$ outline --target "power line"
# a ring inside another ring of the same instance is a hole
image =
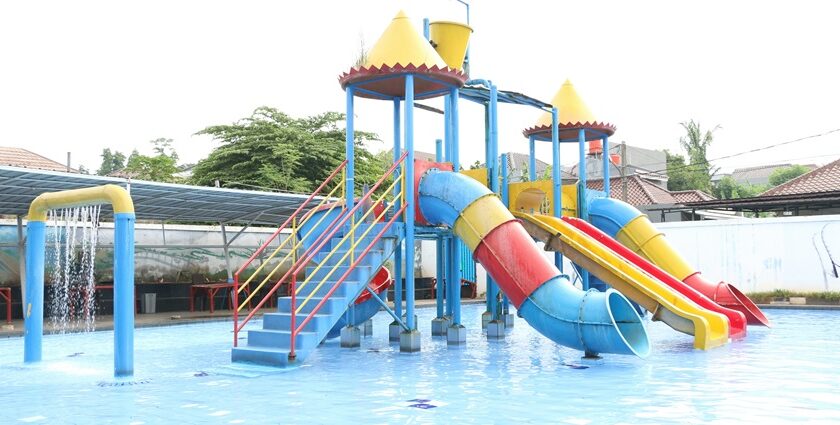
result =
[[[840,132],[840,128],[831,130],[821,133],[807,136],[787,141],[761,147],[741,152],[707,160],[703,163],[691,163],[676,167],[673,167],[672,170],[678,170],[691,167],[705,166],[715,161],[731,158],[752,153],[758,152],[793,143],[829,135],[833,133]],[[668,168],[649,171],[642,173],[638,173],[638,175],[654,174],[668,171]]]

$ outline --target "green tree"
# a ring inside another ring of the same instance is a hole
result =
[[[770,188],[768,185],[759,185],[741,184],[737,182],[730,176],[724,176],[713,188],[712,193],[719,199],[736,199],[756,196]]]
[[[801,165],[793,165],[791,166],[777,169],[773,171],[769,177],[769,184],[774,187],[782,184],[797,177],[810,171],[808,167]]]
[[[175,175],[179,170],[177,163],[179,157],[172,146],[172,139],[159,138],[149,142],[153,145],[154,155],[150,156],[140,154],[136,149],[132,152],[127,161],[124,171],[136,179],[163,182],[175,182],[179,180]]]
[[[686,132],[686,136],[680,137],[680,145],[687,154],[687,158],[680,155],[668,155],[666,165],[669,178],[668,190],[682,190],[695,189],[702,190],[708,193],[712,191],[711,177],[717,170],[711,166],[707,158],[707,150],[713,141],[713,133],[721,126],[716,126],[711,130],[703,132],[699,123],[692,120],[680,123]],[[675,180],[672,186],[671,179]]]
[[[112,152],[109,148],[104,148],[101,155],[102,161],[100,166],[96,173],[98,175],[107,175],[115,171],[122,170],[125,166],[126,157],[123,153],[116,151]]]
[[[329,112],[304,118],[294,118],[271,107],[261,107],[256,109],[250,117],[242,119],[232,124],[211,126],[196,133],[211,136],[222,144],[207,157],[198,162],[193,169],[192,182],[201,185],[213,185],[217,179],[227,185],[251,186],[298,192],[311,192],[338,166],[345,156],[345,129],[338,126],[346,119],[343,113]],[[357,188],[373,183],[380,178],[390,162],[386,155],[374,155],[365,148],[365,143],[378,140],[376,134],[360,131],[355,131],[355,182]]]
[[[711,181],[709,176],[686,163],[686,159],[683,155],[673,154],[666,150],[666,172],[668,176],[667,186],[668,190],[675,191],[697,189],[708,191],[706,183]]]

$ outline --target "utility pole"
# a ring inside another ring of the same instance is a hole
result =
[[[620,149],[621,165],[620,170],[622,185],[622,200],[627,203],[628,199],[628,194],[626,176],[626,145],[625,141],[621,141]]]

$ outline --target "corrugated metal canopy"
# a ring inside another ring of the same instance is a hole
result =
[[[173,222],[219,222],[229,224],[280,225],[309,196],[298,194],[265,192],[130,180],[130,193],[133,200],[137,219]],[[129,179],[0,166],[0,215],[27,215],[30,203],[41,193],[75,189],[107,184],[113,184],[129,188]],[[108,220],[112,215],[111,206],[103,206],[102,214]],[[312,205],[320,199],[316,197]]]

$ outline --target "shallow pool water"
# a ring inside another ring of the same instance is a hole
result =
[[[387,341],[388,316],[381,312],[374,320],[374,335],[363,339],[361,349],[340,349],[337,339],[325,343],[298,368],[286,370],[230,363],[231,323],[225,322],[137,329],[135,339],[135,377],[125,380],[112,378],[112,332],[45,336],[43,362],[37,365],[22,364],[22,338],[0,339],[0,424],[20,423],[77,424],[250,423],[567,423],[571,424],[636,423],[840,423],[840,311],[768,310],[774,329],[750,327],[748,338],[707,352],[692,349],[692,339],[658,323],[648,323],[654,351],[648,359],[610,355],[596,361],[581,360],[579,352],[561,347],[540,336],[521,319],[503,341],[488,341],[481,332],[479,322],[483,305],[464,306],[463,317],[469,331],[466,347],[449,348],[444,340],[428,335],[434,309],[417,309],[423,335],[421,354],[400,354],[397,346]]]

